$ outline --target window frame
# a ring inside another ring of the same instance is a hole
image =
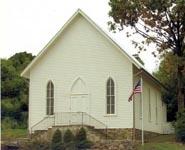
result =
[[[156,124],[158,124],[158,94],[159,93],[155,92],[155,110],[156,120]]]
[[[104,116],[116,116],[116,84],[113,78],[112,77],[108,77],[108,79],[106,81],[105,96],[106,103],[104,104],[106,104],[105,107],[105,113],[106,115]],[[110,104],[109,108],[110,106],[110,111],[108,114],[107,104],[108,106],[108,97],[110,97],[110,103],[109,106]],[[111,103],[111,99],[112,95],[114,97],[114,104]],[[112,107],[111,109],[112,104],[114,108],[114,112],[112,114]],[[113,95],[111,92],[112,87],[113,87],[113,92],[114,90]],[[111,80],[113,82],[113,86],[111,86]],[[109,79],[110,81],[110,86],[109,86],[108,85]],[[109,95],[108,95],[107,91],[108,93],[108,90],[111,90],[110,91]],[[109,87],[110,88],[109,89],[107,88]]]
[[[55,98],[54,93],[54,85],[52,81],[51,80],[47,82],[46,89],[46,115],[49,116],[53,116],[54,114],[54,96]]]
[[[151,107],[152,109],[151,105],[152,107],[151,102],[151,90],[152,89],[148,88],[148,99],[149,97],[148,102],[148,121],[151,122],[152,122],[152,112],[151,109],[152,111]]]

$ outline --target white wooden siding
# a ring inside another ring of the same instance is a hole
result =
[[[166,105],[164,102],[162,107],[161,91],[158,87],[147,78],[144,75],[143,80],[143,92],[144,108],[143,106],[144,112],[144,130],[153,132],[162,133],[163,133],[164,127],[164,126],[166,123]],[[135,125],[137,129],[141,129],[142,118],[140,116],[139,118],[140,109],[141,109],[139,104],[140,100],[140,94],[136,94],[135,99]],[[148,91],[150,88],[150,93],[151,111],[151,120],[149,120],[149,108]],[[156,93],[157,95],[157,118],[158,120],[156,122]],[[134,78],[135,82],[138,81],[139,77]]]
[[[29,112],[29,128],[46,116],[46,86],[48,81],[52,80],[55,88],[54,99],[54,112],[70,112],[70,97],[71,95],[70,90],[74,80],[79,77],[84,81],[89,91],[90,107],[89,114],[108,125],[109,128],[133,128],[133,107],[132,102],[128,103],[128,98],[131,91],[133,83],[132,78],[132,63],[103,36],[84,18],[79,14],[73,21],[50,47],[48,51],[43,55],[30,71],[30,75]],[[115,83],[116,115],[106,115],[106,84],[108,77],[112,77]]]

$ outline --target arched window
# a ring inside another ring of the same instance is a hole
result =
[[[107,89],[106,93],[107,103],[107,114],[115,114],[115,87],[114,82],[112,78],[109,78],[107,81]]]
[[[52,82],[53,81],[49,81],[47,85],[47,99],[46,114],[49,115],[53,115],[54,113],[54,86]]]

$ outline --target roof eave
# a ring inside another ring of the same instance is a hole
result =
[[[148,76],[158,85],[165,90],[167,90],[167,89],[157,78],[152,75],[146,70],[143,68],[141,68],[142,72],[143,72]]]
[[[29,79],[30,77],[30,71],[28,70],[23,70],[23,72],[19,75],[22,77]]]

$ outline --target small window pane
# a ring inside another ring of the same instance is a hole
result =
[[[111,90],[111,95],[114,95],[114,87],[112,85]]]
[[[53,107],[51,107],[51,110],[50,115],[53,115]]]
[[[47,88],[47,98],[50,97],[50,92]]]
[[[107,114],[110,114],[110,106],[111,105],[107,104]]]
[[[49,98],[47,98],[47,107],[49,107]]]
[[[108,104],[112,103],[110,101],[110,96],[107,96],[107,104]]]
[[[114,83],[112,79],[111,80],[110,78],[111,86],[114,86]]]
[[[109,80],[108,78],[107,85],[108,86],[112,85],[111,84],[110,78]]]
[[[49,107],[47,107],[46,114],[49,115]]]
[[[114,96],[111,96],[111,104],[114,104]]]
[[[108,95],[112,94],[110,92],[110,87],[107,86],[107,95]]]
[[[54,95],[54,90],[52,88],[51,92],[51,96],[53,99]]]
[[[51,90],[55,89],[54,88],[54,86],[52,82],[51,83]]]
[[[55,99],[51,98],[51,107],[55,106],[54,105],[54,100]]]
[[[111,114],[114,114],[115,112],[115,110],[113,109],[115,109],[114,105],[111,105]]]

